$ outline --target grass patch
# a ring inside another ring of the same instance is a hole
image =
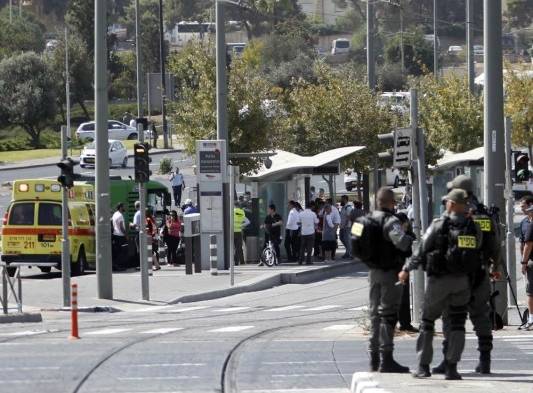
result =
[[[59,160],[61,155],[60,149],[36,149],[34,150],[15,151],[5,152],[0,152],[0,162],[16,162],[46,158],[55,157]],[[80,155],[80,149],[73,149],[72,155],[76,157]],[[70,148],[69,153],[70,155]]]

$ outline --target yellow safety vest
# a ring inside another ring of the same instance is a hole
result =
[[[242,232],[242,225],[246,218],[244,210],[240,208],[235,208],[234,211],[234,233],[238,233]]]

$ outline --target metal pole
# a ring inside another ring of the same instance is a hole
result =
[[[471,94],[474,94],[475,68],[474,62],[473,41],[473,27],[474,5],[474,0],[466,0],[466,15],[467,17],[466,26],[467,60],[467,69],[469,90]]]
[[[69,49],[68,32],[68,28],[66,25],[65,30],[65,77],[66,99],[66,126],[67,128],[66,135],[69,141],[71,141],[71,116],[70,93],[70,78],[69,55]],[[70,143],[71,149],[71,157],[72,155],[72,143]]]
[[[9,20],[11,24],[12,22],[12,13],[13,15],[12,8],[13,3],[12,5],[13,0],[9,0]]]
[[[401,61],[401,70],[403,76],[405,72],[405,56],[404,51],[403,30],[403,8],[400,1],[399,5],[400,21],[400,41],[401,49],[400,47]]]
[[[141,53],[140,30],[140,15],[139,0],[135,0],[135,34],[136,56],[136,74],[137,110],[137,116],[138,118],[142,117],[142,91],[141,80],[142,76],[141,65]]]
[[[160,40],[160,61],[161,83],[161,102],[162,114],[163,132],[163,136],[164,148],[167,149],[168,147],[168,133],[166,116],[165,105],[166,92],[165,57],[164,39],[163,20],[163,0],[159,0],[159,18]]]
[[[112,279],[112,263],[110,217],[110,197],[108,135],[108,129],[107,125],[108,113],[107,50],[106,46],[107,26],[107,0],[95,0],[95,112],[96,130],[95,134],[96,150],[95,184],[96,200],[96,252],[97,298],[113,299]]]
[[[22,0],[18,0],[19,2],[19,18],[22,17]]]
[[[425,147],[425,137],[422,128],[417,128],[416,132],[416,136],[418,155],[417,163],[418,167],[419,192],[420,198],[420,213],[421,229],[421,233],[425,233],[429,225],[428,202],[428,195],[426,177]]]
[[[485,71],[484,100],[484,179],[485,203],[488,207],[495,206],[500,208],[500,212],[504,212],[504,199],[505,167],[501,164],[505,161],[504,145],[503,85],[502,66],[501,25],[502,13],[500,1],[484,0],[484,63]]]
[[[375,88],[375,65],[374,42],[374,6],[373,1],[367,1],[367,71],[368,87],[373,91]]]
[[[230,153],[230,147],[227,122],[227,95],[226,72],[226,57],[224,4],[220,1],[216,0],[216,75],[217,113],[217,139],[226,141],[226,150],[228,158]],[[230,209],[231,204],[230,197],[230,188],[226,175],[223,184],[223,221],[224,229],[223,233],[224,251],[224,267],[228,267],[233,256],[230,252],[230,233],[232,229],[231,224],[232,211]],[[228,171],[226,162],[226,166],[223,170]]]
[[[68,233],[68,219],[69,215],[68,204],[68,190],[64,186],[62,189],[62,237],[61,242],[62,248],[61,263],[61,267],[63,290],[63,307],[70,307],[71,266],[70,255],[70,247]],[[67,127],[63,126],[61,128],[61,145],[62,155],[61,160],[65,160],[68,154],[67,149]]]
[[[512,124],[510,116],[505,118],[505,151],[506,171],[505,178],[506,182],[505,197],[507,201],[506,206],[506,253],[507,271],[509,275],[509,285],[516,295],[517,292],[516,283],[516,260],[514,228],[514,201],[512,189],[511,169],[512,161],[512,147],[511,142]],[[511,299],[509,299],[509,305],[511,305]]]
[[[420,180],[422,174],[418,172],[420,169],[419,156],[419,149],[416,142],[412,148],[412,156],[414,160],[412,167],[412,197],[414,221],[413,225],[413,229],[417,239],[417,243],[421,240],[422,230],[425,227],[421,225],[424,218],[422,212],[421,184],[425,185],[425,175],[423,181]],[[420,319],[425,288],[425,278],[423,270],[420,268],[412,274],[413,288],[413,320],[417,323],[421,323]],[[413,138],[416,139],[418,124],[418,102],[416,89],[410,89],[410,113],[411,125],[413,132]],[[424,192],[426,205],[427,210],[427,194]],[[427,224],[427,212],[426,210],[425,219]]]
[[[235,261],[234,254],[235,256],[234,243],[234,208],[235,210],[234,201],[234,174],[235,166],[228,166],[229,172],[229,190],[230,210],[229,208],[230,215],[229,238],[229,246],[228,248],[230,257],[229,261],[230,265],[230,286],[235,286]]]
[[[438,43],[437,38],[438,40],[437,33],[437,0],[433,0],[433,31],[434,35],[433,39],[434,51],[434,74],[435,78],[438,78]]]
[[[141,279],[141,292],[143,300],[149,300],[149,270],[146,226],[146,207],[147,203],[146,198],[146,188],[144,183],[138,183],[139,194],[140,210],[139,242],[139,251]],[[144,142],[144,129],[142,124],[137,124],[139,142]]]

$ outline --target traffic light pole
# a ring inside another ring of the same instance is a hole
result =
[[[68,190],[66,187],[62,187],[62,236],[61,243],[62,247],[61,252],[61,268],[63,292],[63,307],[70,307],[71,300],[70,297],[71,275],[70,246],[68,232],[68,218],[69,214],[68,207]],[[61,160],[66,160],[68,155],[67,151],[68,147],[67,140],[67,126],[61,126],[61,143],[62,155]]]
[[[146,225],[146,188],[144,182],[138,182],[140,209],[139,243],[139,251],[141,279],[141,292],[143,300],[149,300],[149,276],[148,255]],[[144,143],[144,130],[142,124],[138,124],[139,143]]]
[[[410,116],[413,139],[417,142],[412,145],[412,153],[413,163],[411,171],[412,176],[412,197],[414,221],[413,228],[415,234],[417,238],[417,242],[420,242],[423,232],[427,226],[427,190],[421,191],[425,186],[425,161],[421,162],[424,158],[424,146],[419,146],[418,130],[418,98],[416,89],[410,89]],[[417,323],[421,323],[420,319],[425,289],[425,277],[424,272],[420,266],[412,275],[413,289],[413,320]]]
[[[108,114],[107,53],[106,43],[107,31],[107,0],[95,0],[95,118],[96,128],[95,137],[96,153],[95,184],[96,219],[96,260],[97,294],[98,298],[113,299],[112,276],[111,230],[110,221],[110,194],[108,128],[107,124]]]

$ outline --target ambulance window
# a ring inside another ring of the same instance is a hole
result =
[[[62,210],[61,205],[57,204],[49,203],[39,203],[38,221],[38,225],[47,225],[60,226],[62,223]]]
[[[89,215],[90,225],[93,226],[95,225],[95,219],[93,207],[89,204],[87,204],[87,211]]]
[[[10,210],[9,221],[9,225],[34,225],[34,207],[35,207],[34,203],[19,203],[13,205]]]

